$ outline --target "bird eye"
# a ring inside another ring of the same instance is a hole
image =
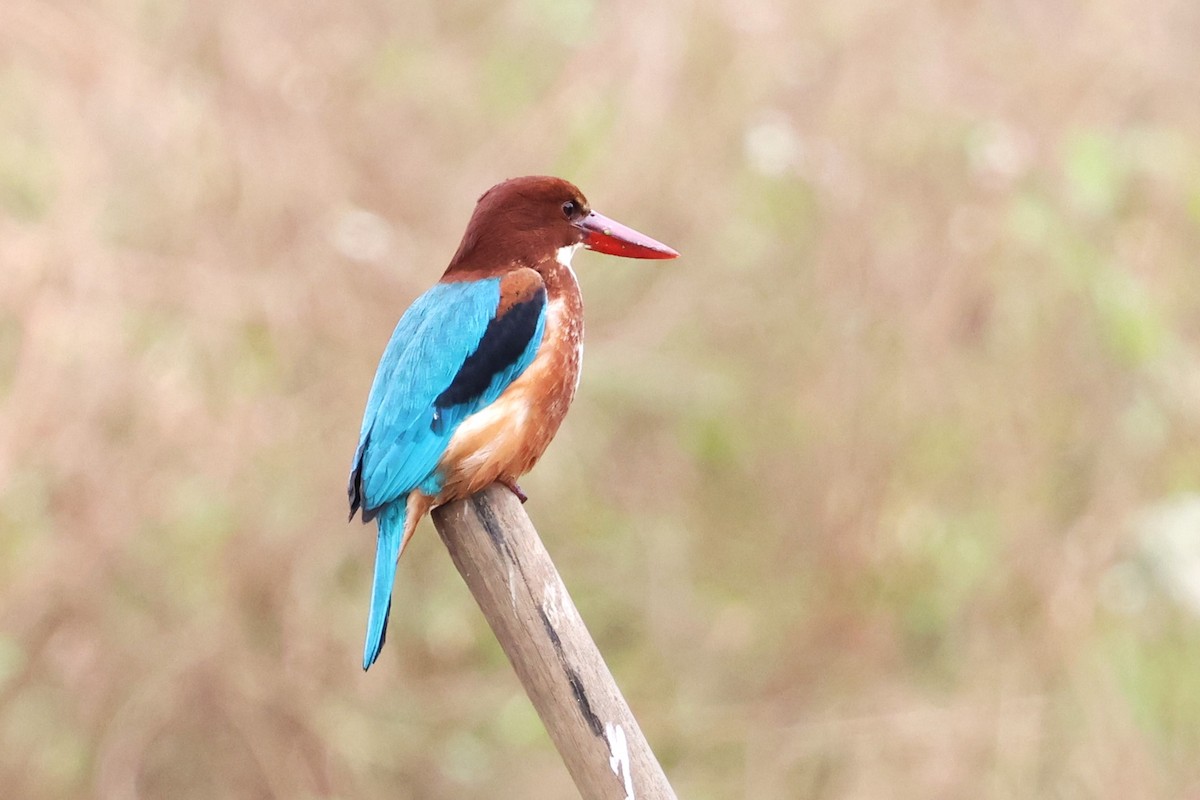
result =
[[[567,219],[573,219],[578,215],[579,207],[577,203],[573,201],[568,201],[563,204],[562,209]]]

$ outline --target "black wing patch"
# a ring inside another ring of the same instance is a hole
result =
[[[511,305],[505,313],[493,319],[488,325],[476,349],[465,361],[452,382],[434,401],[435,411],[432,426],[437,432],[443,423],[441,410],[474,401],[484,393],[496,375],[507,369],[517,362],[537,330],[537,325],[546,303],[546,290],[540,286],[528,300]]]
[[[362,486],[362,462],[371,437],[369,431],[355,454],[347,489],[350,507],[349,519],[353,520],[354,515],[363,504],[364,496]],[[362,513],[362,520],[364,524],[370,521],[376,516],[378,509],[367,509],[363,506]]]

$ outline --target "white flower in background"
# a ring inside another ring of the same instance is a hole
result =
[[[346,257],[360,262],[379,263],[384,262],[391,252],[393,244],[393,231],[391,225],[379,215],[360,208],[348,208],[338,215],[330,235],[331,244]]]
[[[1034,147],[1030,136],[1019,129],[1000,121],[992,121],[979,127],[970,137],[968,143],[968,158],[973,173],[979,181],[992,185],[1006,185],[1028,172],[1033,156]]]
[[[791,125],[783,119],[777,117],[749,127],[744,134],[743,147],[748,162],[755,171],[771,177],[779,177],[795,169],[799,166],[803,156],[803,144],[801,138]]]
[[[1170,499],[1146,509],[1138,515],[1134,525],[1139,538],[1139,559],[1148,566],[1152,581],[1161,586],[1181,605],[1193,613],[1200,615],[1200,494],[1189,493]]]

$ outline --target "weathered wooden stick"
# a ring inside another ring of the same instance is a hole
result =
[[[511,491],[497,484],[468,499],[434,510],[433,519],[441,537],[509,659],[585,800],[673,800],[676,796],[580,616],[527,514]]]

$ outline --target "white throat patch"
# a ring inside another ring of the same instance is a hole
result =
[[[571,262],[576,251],[583,245],[579,244],[565,246],[558,249],[555,254],[555,260],[568,269],[571,269]]]

